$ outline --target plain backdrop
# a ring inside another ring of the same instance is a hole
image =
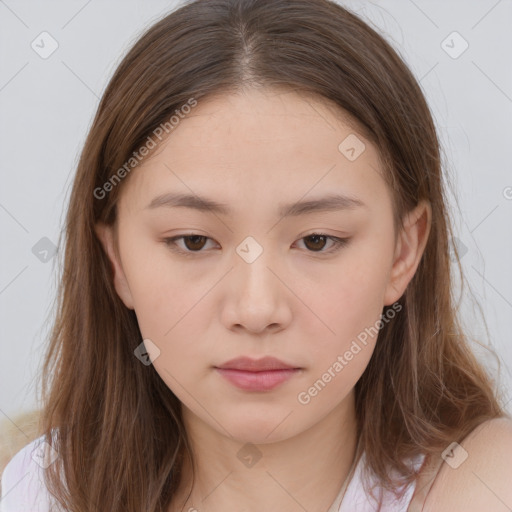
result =
[[[52,251],[63,225],[67,200],[78,158],[104,88],[127,50],[148,26],[176,7],[176,1],[151,1],[77,0],[35,2],[26,0],[0,0],[0,135],[1,153],[0,224],[1,228],[0,315],[2,357],[0,361],[0,416],[10,417],[37,406],[37,378],[49,330],[56,279],[56,259]],[[449,179],[450,200],[464,272],[481,312],[467,291],[462,297],[461,317],[471,336],[498,352],[502,372],[488,352],[475,344],[475,350],[507,396],[508,410],[512,412],[512,145],[511,132],[512,96],[512,0],[476,0],[387,0],[379,2],[354,1],[339,2],[359,14],[390,41],[417,77],[434,114],[441,141],[446,175]],[[40,54],[52,50],[52,44],[58,48],[49,56]],[[484,328],[484,317],[489,329],[489,338]]]

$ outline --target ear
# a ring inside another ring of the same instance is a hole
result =
[[[131,292],[125,275],[121,263],[118,251],[117,242],[117,235],[115,225],[107,225],[103,223],[97,223],[95,226],[95,231],[102,244],[103,248],[109,259],[112,265],[114,275],[113,279],[115,288],[117,293],[127,308],[134,309],[133,300]]]
[[[417,206],[407,214],[404,220],[404,226],[398,237],[395,252],[393,264],[390,274],[390,278],[385,292],[384,301],[384,305],[390,305],[395,302],[402,296],[415,273],[420,261],[427,242],[430,231],[431,223],[431,207],[428,201],[424,200],[419,202]]]

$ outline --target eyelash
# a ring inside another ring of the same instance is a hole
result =
[[[348,238],[341,238],[321,233],[314,232],[304,236],[299,239],[300,240],[314,236],[323,237],[332,240],[334,245],[328,251],[306,251],[312,254],[333,254],[338,252],[343,247],[347,245],[350,239]],[[166,238],[163,241],[171,251],[181,254],[188,257],[192,256],[196,253],[206,252],[202,249],[197,251],[185,250],[178,247],[175,242],[177,240],[192,237],[203,237],[210,241],[212,239],[203,235],[191,233],[174,237]]]

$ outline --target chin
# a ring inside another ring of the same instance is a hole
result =
[[[237,442],[260,445],[284,441],[302,432],[302,430],[296,422],[289,423],[287,416],[291,417],[294,415],[281,409],[280,414],[252,414],[235,411],[235,417],[219,421]]]

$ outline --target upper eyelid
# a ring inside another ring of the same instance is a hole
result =
[[[216,241],[213,238],[199,233],[185,233],[185,234],[168,237],[163,238],[166,241],[174,241],[179,239],[197,236],[198,237],[203,237],[207,239],[207,240],[211,240]],[[324,233],[317,231],[303,235],[296,239],[301,240],[310,236],[316,235],[336,240],[341,240],[349,238],[347,237],[341,237]]]

